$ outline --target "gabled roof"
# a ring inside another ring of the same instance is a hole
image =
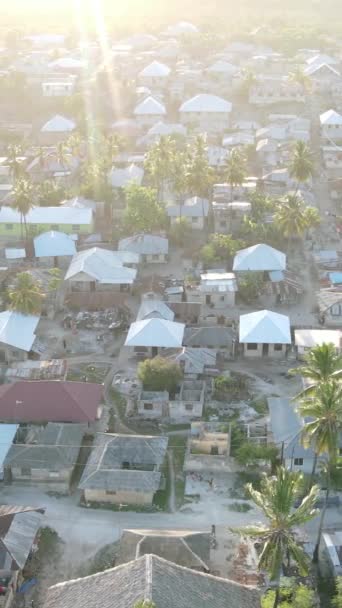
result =
[[[308,348],[312,348],[318,345],[327,344],[333,344],[336,349],[340,349],[342,344],[342,333],[339,329],[334,330],[322,329],[296,329],[294,332],[296,346]]]
[[[167,135],[177,134],[186,136],[187,130],[185,126],[179,123],[166,123],[162,121],[159,121],[150,128],[147,133],[147,136],[158,135],[162,136]]]
[[[157,608],[212,608],[258,608],[260,604],[260,593],[256,588],[244,586],[235,582],[179,566],[154,555],[144,555],[143,557],[118,567],[84,578],[55,585],[49,589],[44,608],[95,608],[98,604],[100,596],[102,608],[132,608],[138,601],[145,600],[154,603]]]
[[[228,62],[222,60],[218,60],[207,68],[207,71],[213,73],[220,73],[229,75],[233,75],[238,72],[239,68],[236,66]]]
[[[166,207],[166,211],[169,217],[207,217],[209,210],[209,202],[207,199],[196,196],[187,199],[181,204],[171,205]]]
[[[0,551],[6,551],[11,559],[10,569],[13,570],[23,569],[30,553],[32,546],[42,522],[44,509],[25,507],[13,507],[7,515],[6,511],[0,513]]]
[[[213,349],[229,348],[234,340],[234,333],[232,329],[227,327],[213,326],[215,327],[206,327],[192,328],[190,327],[186,328],[184,338],[184,345],[192,347],[199,347]]]
[[[171,71],[170,68],[166,65],[157,61],[153,61],[147,66],[139,73],[139,77],[168,77]]]
[[[0,312],[0,343],[29,352],[31,349],[36,337],[35,332],[41,316],[29,315],[24,315],[15,311],[7,311]]]
[[[184,373],[197,374],[203,374],[205,367],[209,367],[216,368],[216,359],[217,355],[215,349],[203,348],[198,348],[184,347],[181,351],[169,357],[173,361],[181,363],[184,368]]]
[[[165,115],[166,111],[165,106],[151,96],[149,96],[135,107],[134,111],[134,115]]]
[[[128,490],[142,492],[155,492],[159,487],[161,474],[154,467],[160,467],[164,460],[169,439],[165,436],[119,435],[102,433],[97,435],[92,451],[79,484],[80,489]]]
[[[342,304],[342,292],[335,291],[332,287],[332,289],[324,289],[320,290],[317,294],[317,301],[320,312],[324,312],[331,308],[334,304]]]
[[[182,346],[185,324],[175,322],[157,318],[152,318],[147,320],[137,321],[131,324],[125,343],[125,346],[161,347],[169,348],[176,348]]]
[[[70,120],[65,117],[60,115],[56,115],[43,125],[40,132],[53,133],[73,131],[76,127],[76,123],[74,121]]]
[[[318,74],[323,71],[324,72],[328,72],[333,75],[338,76],[340,76],[340,73],[334,68],[332,66],[325,63],[315,63],[310,65],[304,70],[304,71],[307,76],[311,76],[317,74]]]
[[[287,316],[266,310],[262,310],[240,316],[239,339],[239,343],[250,343],[259,344],[263,343],[272,344],[291,344],[290,320]]]
[[[213,271],[209,271],[206,273],[201,275],[201,279],[200,290],[203,292],[215,292],[222,293],[235,292],[238,290],[237,285],[236,278],[234,273],[218,272]]]
[[[42,380],[40,381],[20,381],[13,384],[0,385],[0,420],[6,421],[25,422],[91,422],[96,420],[103,389],[102,385],[84,382],[56,381]]]
[[[229,102],[215,95],[207,94],[199,94],[183,103],[179,109],[180,112],[199,112],[230,113],[232,109],[232,104]]]
[[[129,167],[123,168],[119,168],[113,167],[109,174],[109,180],[112,187],[118,188],[122,188],[126,186],[130,183],[134,183],[138,185],[141,185],[144,175],[144,169],[132,163]]]
[[[167,320],[172,321],[174,320],[175,314],[167,305],[165,302],[157,300],[151,299],[144,299],[141,303],[137,316],[136,321],[143,320],[150,318],[159,318]]]
[[[322,126],[327,125],[342,125],[342,115],[332,109],[330,109],[320,115],[320,123]]]
[[[65,206],[52,206],[48,207],[33,207],[26,216],[26,223],[31,224],[56,224],[87,225],[91,224],[93,217],[93,213],[91,209],[85,208],[77,208]],[[0,209],[0,223],[15,223],[19,224],[21,221],[20,213],[13,208],[8,206],[2,206]]]
[[[160,236],[147,234],[137,234],[120,240],[118,246],[119,251],[130,251],[135,252],[141,255],[155,255],[159,254],[168,255],[168,239]]]
[[[101,284],[132,284],[136,278],[137,270],[123,266],[119,256],[116,255],[116,252],[95,247],[90,249],[76,253],[72,260],[65,276],[65,280],[69,280],[80,273],[84,273],[90,276]]]
[[[270,246],[265,244],[258,244],[238,251],[234,258],[233,267],[233,271],[261,271],[286,270],[286,255]]]
[[[64,233],[56,231],[48,231],[34,238],[34,249],[36,257],[47,257],[54,256],[52,257],[65,256],[73,256],[76,252],[76,248],[74,240],[68,235]]]
[[[323,63],[329,65],[336,65],[339,63],[338,60],[326,54],[316,54],[316,55],[309,57],[306,61],[307,65],[317,64],[321,64]]]

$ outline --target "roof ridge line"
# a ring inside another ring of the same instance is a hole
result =
[[[152,567],[153,565],[152,556],[153,555],[150,554],[146,555],[146,563],[145,584],[145,588],[144,599],[147,600],[152,601]]]

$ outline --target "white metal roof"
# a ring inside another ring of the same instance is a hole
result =
[[[26,315],[13,311],[7,311],[9,310],[0,313],[0,342],[7,345],[29,352],[36,337],[35,332],[40,319],[40,316],[30,315]]]
[[[169,35],[174,36],[190,33],[198,33],[199,29],[195,25],[190,22],[185,21],[181,21],[173,25],[168,26],[165,32]]]
[[[36,257],[44,257],[73,256],[76,252],[76,248],[74,240],[68,235],[62,232],[54,231],[48,231],[34,238],[34,249]]]
[[[201,281],[200,290],[204,292],[237,292],[237,285],[235,275],[234,273],[217,272],[213,271],[210,271],[204,274],[201,274]]]
[[[258,244],[238,251],[234,258],[233,267],[233,271],[261,271],[284,270],[286,269],[286,255],[270,246],[265,244]]]
[[[0,469],[2,469],[7,455],[13,443],[14,438],[19,427],[19,425],[15,424],[5,424],[1,423],[0,426]]]
[[[305,61],[308,65],[317,64],[321,64],[323,63],[329,65],[336,65],[339,63],[338,60],[328,55],[324,54],[317,54],[309,58]]]
[[[142,320],[149,318],[161,318],[170,321],[174,321],[175,313],[169,308],[165,302],[159,300],[149,299],[144,299],[141,303],[137,316],[137,321]]]
[[[221,73],[229,75],[232,75],[236,73],[239,69],[238,67],[228,62],[221,60],[219,60],[207,68],[208,72],[217,73]]]
[[[325,63],[314,63],[307,67],[304,71],[306,75],[310,76],[320,72],[322,70],[328,71],[329,72],[337,76],[340,76],[340,73],[334,68],[332,66]]]
[[[232,105],[231,102],[227,101],[222,98],[215,95],[207,94],[199,94],[183,103],[179,109],[180,112],[200,112],[207,113],[205,112],[222,113],[230,113],[232,109]]]
[[[332,109],[330,109],[320,115],[320,124],[324,126],[325,125],[342,125],[342,115]]]
[[[169,217],[207,217],[209,210],[209,201],[197,196],[195,196],[185,200],[183,204],[179,204],[168,206],[166,207],[166,211]]]
[[[177,348],[181,346],[182,344],[184,334],[185,324],[175,322],[157,318],[153,318],[146,320],[138,321],[131,324],[125,343],[126,346],[135,346]]]
[[[166,115],[166,110],[163,104],[161,103],[153,97],[149,96],[135,107],[134,111],[134,115]]]
[[[88,225],[92,223],[93,214],[91,209],[77,208],[65,206],[61,207],[33,207],[26,216],[26,222],[29,224],[57,224]],[[21,219],[20,213],[11,207],[3,206],[0,209],[0,223],[20,223]]]
[[[95,247],[75,254],[72,260],[65,276],[65,280],[71,279],[80,273],[84,273],[92,277],[102,284],[132,284],[136,278],[137,270],[123,265],[119,257],[116,256],[116,252]]]
[[[72,69],[81,69],[86,67],[86,62],[83,60],[76,59],[71,57],[61,57],[50,63],[49,62],[49,67],[51,68]]]
[[[327,344],[333,344],[338,350],[341,346],[342,333],[339,329],[334,330],[320,329],[298,329],[294,331],[295,339],[295,345],[307,348],[312,348],[318,345]]]
[[[74,121],[70,120],[65,117],[60,115],[56,115],[44,124],[41,129],[41,132],[56,132],[54,133],[72,131],[76,128],[76,124]]]
[[[267,310],[263,310],[240,316],[239,337],[240,343],[254,343],[258,344],[262,343],[273,344],[291,344],[291,337],[289,317]]]
[[[131,251],[137,253],[141,255],[154,255],[161,254],[168,255],[168,239],[164,237],[154,235],[144,234],[140,234],[129,237],[120,240],[118,246],[119,251]]]
[[[6,259],[21,259],[26,258],[26,252],[25,248],[5,248],[5,255]]]
[[[139,77],[168,77],[171,71],[170,68],[166,65],[157,61],[154,61],[147,66],[139,73]]]
[[[147,136],[156,135],[166,135],[175,134],[186,135],[187,131],[186,127],[179,123],[166,123],[159,121],[151,127],[147,132]]]
[[[126,168],[117,168],[113,167],[109,175],[109,179],[112,187],[118,188],[122,188],[130,183],[134,183],[138,185],[141,185],[144,175],[144,170],[136,165],[132,164]]]

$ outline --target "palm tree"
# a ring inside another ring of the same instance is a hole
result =
[[[19,179],[16,183],[13,189],[13,193],[14,202],[12,206],[20,213],[21,237],[23,240],[23,228],[25,225],[25,233],[27,239],[27,232],[26,217],[27,215],[34,205],[33,204],[34,188],[31,182],[24,179]]]
[[[21,145],[17,144],[10,144],[7,149],[7,161],[9,168],[10,173],[15,182],[24,175],[25,171],[22,164],[18,159],[23,155],[23,150]]]
[[[295,144],[293,154],[289,167],[289,171],[290,177],[296,179],[297,183],[296,190],[297,193],[299,186],[307,181],[312,177],[314,170],[314,165],[311,151],[304,141],[297,141]]]
[[[342,356],[338,354],[333,344],[324,344],[313,347],[305,356],[304,366],[289,370],[291,374],[300,374],[303,378],[307,378],[310,382],[309,386],[303,389],[294,399],[302,398],[314,395],[318,386],[330,381],[330,379],[337,379],[342,378]]]
[[[309,76],[299,67],[296,68],[296,69],[289,73],[288,79],[289,81],[299,85],[305,92],[310,92],[312,88],[312,82]]]
[[[231,189],[231,199],[233,202],[233,195],[235,187],[242,185],[246,177],[247,172],[246,167],[246,160],[245,156],[242,151],[237,148],[232,151],[230,156],[228,158],[224,169],[227,180],[230,185]]]
[[[333,467],[337,460],[339,439],[342,428],[342,385],[334,379],[317,385],[314,396],[305,398],[300,401],[298,408],[300,415],[307,421],[302,432],[302,438],[305,447],[311,445],[318,456],[326,454],[328,461],[328,467]],[[320,522],[317,540],[313,556],[313,561],[317,563],[320,543],[324,521],[325,512],[330,492],[330,485],[331,477],[329,472],[327,479],[327,484],[324,507],[321,512]]]
[[[68,165],[70,160],[70,155],[68,151],[68,147],[66,143],[64,142],[58,142],[56,149],[57,162],[61,165],[64,171]]]
[[[260,541],[263,546],[259,561],[259,568],[267,571],[270,575],[270,579],[276,583],[275,598],[273,608],[277,607],[279,603],[280,579],[283,565],[286,559],[288,565],[291,558],[298,566],[300,574],[306,574],[308,567],[308,558],[304,551],[296,542],[294,528],[300,526],[314,518],[318,513],[314,506],[317,499],[319,490],[318,486],[313,486],[310,491],[301,501],[298,507],[294,509],[294,504],[300,494],[303,477],[301,473],[290,471],[283,467],[278,467],[275,477],[270,477],[264,474],[261,483],[260,491],[254,489],[252,484],[247,484],[246,488],[255,504],[263,513],[268,521],[266,526],[249,526],[238,530],[243,534]]]
[[[208,162],[207,147],[204,139],[202,136],[198,136],[195,141],[187,151],[188,161],[186,169],[187,185],[191,195],[196,195],[203,198],[208,198],[213,183],[214,173]]]
[[[78,133],[73,133],[68,139],[65,144],[66,146],[71,152],[73,156],[79,156],[81,152],[82,139],[80,134]]]
[[[164,197],[164,191],[166,182],[171,179],[173,172],[173,165],[176,152],[176,148],[175,141],[170,137],[162,136],[150,149],[146,155],[145,164],[145,168],[150,178],[152,185],[157,189],[158,201],[161,202]]]
[[[44,296],[41,290],[39,283],[35,281],[30,273],[26,272],[22,272],[17,275],[14,287],[9,291],[8,295],[11,309],[26,315],[33,314],[40,314],[42,308],[42,304]]]
[[[298,239],[302,238],[306,230],[318,225],[320,221],[319,215],[317,210],[309,207],[306,207],[302,199],[295,194],[288,194],[282,201],[275,215],[275,220],[284,236],[290,240],[291,238]]]

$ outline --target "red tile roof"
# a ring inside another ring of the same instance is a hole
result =
[[[0,421],[29,422],[91,422],[96,420],[98,407],[102,397],[103,386],[98,384],[81,382],[53,381],[20,381],[13,384],[5,384],[0,386]]]

